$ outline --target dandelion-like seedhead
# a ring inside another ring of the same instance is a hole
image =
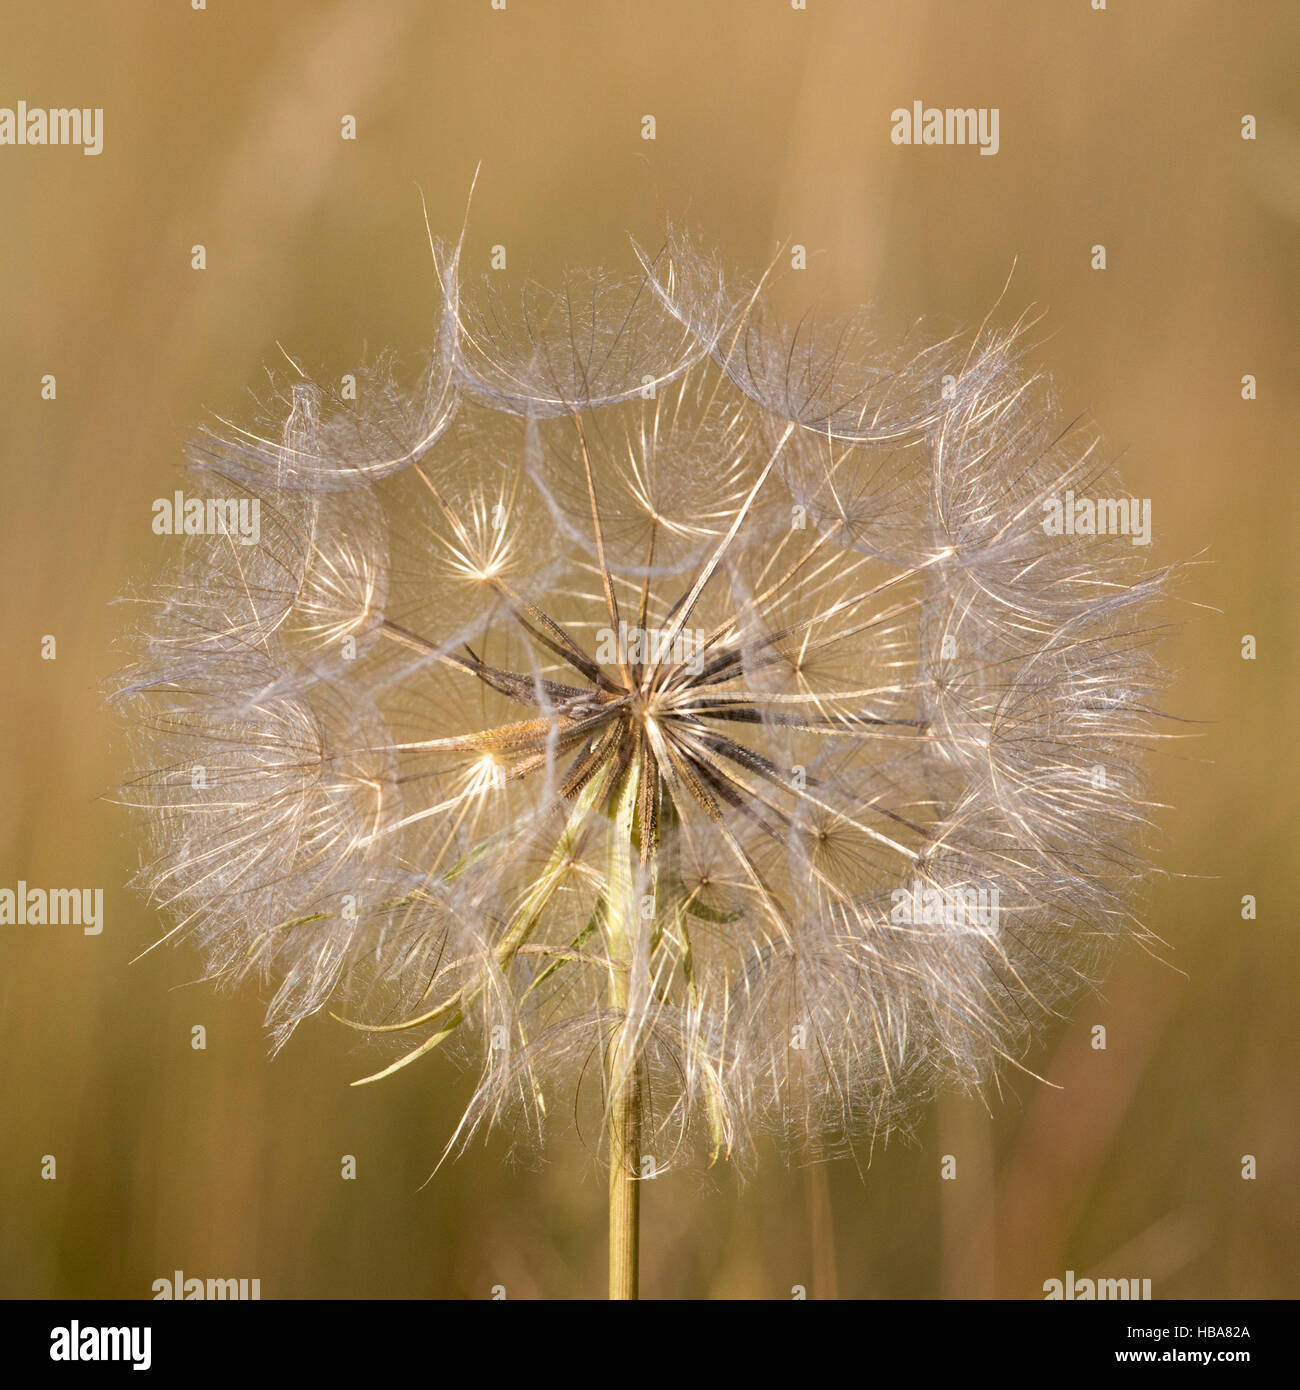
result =
[[[129,798],[144,807],[150,849],[139,883],[205,953],[211,975],[272,984],[268,1021],[277,1043],[323,1005],[400,1051],[381,1076],[439,1047],[458,1050],[480,1077],[458,1137],[503,1121],[526,1133],[634,1085],[644,1150],[664,1158],[697,1138],[711,1155],[743,1153],[758,1132],[773,1129],[802,1150],[888,1133],[939,1087],[989,1083],[1061,1001],[1092,979],[1116,939],[1144,933],[1129,907],[1148,813],[1139,773],[1158,677],[1151,612],[1164,580],[1123,537],[1045,534],[1044,501],[1065,491],[1117,494],[1091,435],[1059,421],[1046,383],[1023,367],[1019,327],[879,351],[859,325],[785,327],[767,310],[765,282],[735,284],[687,238],[674,237],[626,280],[593,273],[516,299],[462,287],[459,245],[436,248],[443,301],[436,346],[417,391],[404,393],[382,369],[349,401],[304,378],[286,388],[280,420],[259,433],[217,424],[194,447],[195,488],[259,502],[258,543],[227,535],[190,539],[185,560],[146,600],[140,657],[121,685],[144,733],[144,767]]]

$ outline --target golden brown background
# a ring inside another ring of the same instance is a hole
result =
[[[1170,708],[1203,722],[1153,756],[1164,869],[1145,894],[1171,965],[1132,951],[1030,1060],[1056,1087],[1014,1077],[990,1120],[977,1098],[948,1098],[922,1121],[919,1143],[879,1150],[864,1179],[847,1160],[828,1170],[840,1296],[1040,1296],[1044,1279],[1065,1274],[1151,1277],[1156,1298],[1300,1294],[1297,1145],[1296,731],[1297,330],[1300,307],[1300,8],[1284,3],[939,3],[759,0],[553,0],[289,3],[230,0],[34,5],[5,0],[0,104],[104,106],[104,152],[0,147],[3,493],[0,883],[105,887],[107,929],[0,927],[0,1294],[146,1297],[160,1275],[259,1276],[264,1297],[476,1296],[600,1296],[604,1277],[603,1185],[579,1144],[559,1141],[544,1168],[507,1164],[498,1140],[426,1179],[466,1093],[465,1080],[434,1058],[375,1088],[348,1089],[371,1060],[328,1018],[305,1026],[276,1061],[267,1061],[259,1001],[193,984],[197,960],[166,948],[130,964],[160,928],[123,884],[136,860],[126,813],[97,797],[124,775],[124,738],[99,696],[126,613],[107,605],[161,561],[149,504],[175,487],[184,438],[208,408],[238,416],[277,344],[335,377],[382,345],[410,354],[430,336],[435,286],[415,185],[424,189],[434,230],[454,236],[480,159],[465,264],[486,271],[490,246],[506,245],[512,275],[598,260],[629,268],[628,230],[652,244],[666,217],[687,219],[746,270],[761,267],[785,238],[808,246],[812,263],[785,291],[836,308],[872,301],[888,336],[922,313],[982,319],[1016,266],[998,320],[1044,307],[1037,360],[1055,374],[1065,408],[1094,413],[1134,495],[1152,497],[1158,559],[1202,558],[1183,585]],[[809,1238],[817,1187],[766,1154],[755,1175],[669,1173],[645,1192],[647,1296],[789,1297],[793,1284],[832,1293],[831,1272]],[[1000,108],[1001,153],[891,145],[889,111],[912,103]],[[941,1154],[958,1155],[958,1180],[939,1180]],[[1257,895],[1259,920],[1241,921],[1241,894]],[[358,1180],[340,1181],[341,1154],[357,1155]],[[1108,1051],[1088,1047],[1092,1024],[1108,1026]],[[1257,375],[1259,400],[1241,401],[1242,374]],[[57,401],[39,399],[43,373],[57,375]],[[1107,245],[1109,269],[1089,269],[1095,242]],[[1240,139],[1242,114],[1258,117],[1258,140]],[[340,139],[342,115],[357,116],[357,142]],[[1260,643],[1255,663],[1238,655],[1245,632]],[[202,242],[209,268],[190,270],[190,246]],[[45,633],[58,637],[57,661],[39,659]],[[657,141],[639,138],[643,114],[657,116]]]

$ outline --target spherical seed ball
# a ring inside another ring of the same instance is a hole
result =
[[[766,309],[763,283],[734,282],[691,242],[676,237],[629,279],[598,272],[511,301],[461,284],[457,247],[438,251],[445,298],[431,364],[408,396],[387,368],[351,403],[299,378],[284,393],[279,427],[256,432],[216,425],[197,444],[195,486],[254,499],[262,520],[255,545],[227,535],[190,537],[186,558],[147,600],[137,662],[121,685],[142,726],[140,793],[151,849],[139,882],[224,979],[256,974],[275,982],[268,1020],[278,1040],[325,1003],[387,1048],[382,1073],[447,1048],[478,1069],[479,1083],[457,1138],[498,1123],[528,1134],[631,1083],[648,1152],[741,1155],[765,1128],[804,1151],[887,1135],[944,1085],[981,1085],[1022,1054],[1038,1025],[1098,971],[1116,939],[1143,933],[1128,904],[1146,822],[1140,750],[1155,728],[1151,609],[1166,579],[1124,535],[1052,535],[1044,511],[1064,491],[1121,497],[1090,436],[1061,424],[1048,386],[1025,367],[1016,333],[920,339],[883,351],[860,324],[784,326]]]

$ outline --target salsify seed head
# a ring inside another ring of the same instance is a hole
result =
[[[461,285],[459,245],[437,248],[443,301],[434,352],[413,391],[381,364],[350,401],[300,375],[284,389],[278,418],[253,431],[217,422],[194,445],[190,492],[257,503],[258,535],[199,535],[144,601],[137,658],[118,688],[141,730],[140,770],[127,798],[142,807],[149,849],[139,884],[204,951],[212,976],[264,983],[276,1042],[324,1005],[395,1051],[380,1076],[435,1050],[455,1050],[479,1075],[459,1138],[501,1122],[525,1134],[634,1082],[645,1150],[664,1160],[686,1143],[737,1156],[767,1129],[805,1152],[890,1132],[940,1087],[991,1083],[1063,1000],[1093,978],[1117,938],[1145,935],[1130,905],[1148,820],[1140,752],[1155,730],[1154,604],[1166,579],[1125,536],[1048,533],[1043,510],[1054,497],[1122,495],[1089,433],[1060,421],[1047,384],[1024,365],[1020,328],[878,347],[860,324],[786,326],[768,308],[765,281],[736,282],[688,238],[675,236],[628,277],[588,274],[516,298]]]

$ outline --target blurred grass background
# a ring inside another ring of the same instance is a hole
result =
[[[369,1061],[337,1023],[316,1020],[268,1063],[258,1000],[194,986],[195,959],[166,949],[130,964],[159,926],[123,884],[136,860],[125,813],[96,798],[123,774],[123,738],[98,696],[124,616],[108,603],[161,559],[149,504],[174,489],[184,439],[208,408],[237,416],[277,345],[335,376],[384,345],[409,354],[429,339],[434,288],[416,183],[437,233],[455,234],[481,159],[465,264],[487,271],[490,246],[505,244],[512,276],[598,260],[629,268],[628,230],[653,244],[665,218],[687,219],[743,268],[759,268],[786,238],[809,247],[810,269],[786,288],[834,309],[872,301],[887,338],[924,312],[978,322],[1015,269],[997,319],[1045,307],[1037,361],[1054,372],[1065,409],[1094,413],[1134,495],[1152,497],[1158,559],[1201,556],[1167,660],[1180,671],[1169,707],[1206,723],[1154,757],[1165,869],[1143,892],[1172,965],[1131,952],[1030,1061],[1057,1088],[1014,1076],[990,1117],[976,1098],[948,1098],[922,1121],[919,1143],[878,1150],[865,1177],[847,1160],[827,1170],[841,1296],[1025,1296],[1065,1273],[1151,1277],[1156,1298],[1300,1294],[1296,1096],[1298,949],[1295,929],[1297,413],[1300,184],[1300,9],[1285,3],[959,3],[691,0],[365,2],[43,4],[4,3],[0,103],[105,107],[104,152],[0,147],[0,275],[5,679],[0,684],[0,883],[104,886],[107,929],[0,927],[0,1294],[141,1297],[170,1272],[261,1278],[263,1296],[600,1296],[604,1271],[603,1181],[577,1141],[560,1141],[543,1168],[507,1163],[498,1141],[427,1178],[467,1089],[436,1059],[374,1088],[348,1089]],[[648,1296],[781,1297],[814,1280],[807,1175],[766,1159],[744,1185],[728,1172],[667,1174],[646,1191],[643,1289]],[[913,102],[1000,108],[1001,152],[892,146],[888,113]],[[941,1155],[957,1155],[958,1180],[940,1181]],[[1240,660],[1241,634],[1258,637],[1258,660]],[[1242,894],[1257,895],[1258,921],[1240,920]],[[1241,401],[1244,373],[1258,377],[1258,401]],[[1107,245],[1108,269],[1090,269],[1092,244]],[[340,1180],[341,1155],[356,1155],[358,1179]],[[40,399],[42,374],[57,376],[57,401]],[[40,660],[42,635],[57,636],[57,661]],[[1257,116],[1259,139],[1240,139],[1243,114]],[[192,244],[206,245],[207,270],[190,270]],[[1107,1025],[1108,1050],[1088,1046],[1095,1023]],[[192,1025],[207,1027],[207,1051],[190,1049]]]

